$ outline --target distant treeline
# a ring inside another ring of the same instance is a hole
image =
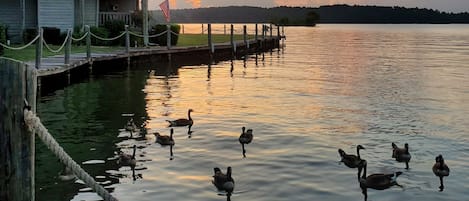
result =
[[[320,15],[320,23],[469,23],[469,13],[449,13],[431,9],[411,8],[397,7],[369,6],[362,6],[336,5],[331,6],[322,6],[314,10]]]
[[[285,7],[265,8],[242,6],[232,6],[228,7],[217,7],[193,9],[185,9],[171,10],[171,21],[175,23],[272,23],[281,23],[291,25],[307,25],[309,26],[314,25],[318,18],[318,17],[313,8],[297,7]],[[158,10],[151,13],[152,19],[160,23],[165,21],[160,11]]]
[[[175,23],[269,23],[271,22],[279,24],[294,25],[313,25],[316,23],[469,23],[469,13],[451,13],[430,9],[397,7],[345,5],[333,5],[331,6],[322,6],[318,8],[298,7],[285,7],[265,8],[241,6],[221,7],[190,9],[180,9],[171,11],[171,21]],[[165,22],[160,10],[152,11],[151,15],[156,22]]]

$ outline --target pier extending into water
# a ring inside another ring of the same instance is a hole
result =
[[[232,58],[243,55],[280,47],[280,39],[285,38],[281,33],[280,28],[277,28],[277,34],[273,35],[272,24],[268,30],[264,24],[260,35],[256,23],[254,39],[249,39],[245,25],[243,29],[243,41],[235,41],[233,25],[231,25],[230,42],[213,44],[211,25],[208,23],[207,30],[208,44],[203,46],[177,47],[166,46],[142,47],[132,48],[129,40],[131,32],[127,29],[118,37],[111,39],[115,40],[121,37],[125,37],[125,50],[107,53],[91,53],[91,33],[87,27],[87,32],[79,39],[73,39],[70,29],[66,38],[59,50],[52,50],[59,53],[63,47],[66,54],[43,58],[42,54],[44,46],[50,49],[43,39],[43,33],[40,29],[38,36],[24,47],[13,48],[19,50],[36,43],[36,58],[34,62],[22,62],[11,59],[0,57],[0,112],[1,116],[0,127],[0,183],[0,200],[18,201],[23,200],[35,201],[35,163],[35,133],[39,136],[43,141],[66,166],[71,168],[74,174],[84,181],[105,200],[116,200],[104,188],[100,186],[70,158],[51,136],[35,114],[38,92],[42,78],[65,73],[69,75],[73,69],[86,66],[90,69],[100,67],[94,63],[128,60],[129,64],[131,60],[146,57],[171,60],[172,55],[181,58],[195,56],[199,58],[207,58],[211,61],[218,56],[228,55]],[[86,53],[71,54],[72,41],[78,41],[86,39]],[[171,32],[168,25],[167,36],[170,42],[171,35],[176,33]],[[5,48],[11,48],[2,44]]]

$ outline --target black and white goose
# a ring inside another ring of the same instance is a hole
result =
[[[444,188],[443,181],[443,177],[448,176],[449,176],[450,171],[449,167],[445,163],[442,155],[438,155],[435,159],[435,163],[432,168],[433,173],[440,178],[440,189],[442,192]]]
[[[393,152],[392,154],[392,158],[395,158],[396,161],[401,162],[405,162],[406,164],[406,169],[409,169],[409,162],[411,158],[411,156],[409,152],[409,147],[408,143],[405,143],[404,148],[400,148],[394,143],[392,143]]]
[[[215,167],[214,169],[214,173],[212,182],[219,191],[225,191],[229,194],[231,194],[233,192],[234,188],[234,180],[232,177],[232,168],[230,167],[227,168],[227,173],[225,174],[224,175],[220,169],[221,168]]]

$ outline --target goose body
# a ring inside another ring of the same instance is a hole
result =
[[[409,165],[408,164],[411,158],[411,156],[409,152],[409,145],[406,143],[405,142],[404,148],[400,148],[394,143],[392,143],[393,152],[392,154],[392,158],[395,158],[396,161],[401,162],[405,162],[406,164],[406,169],[409,169]]]
[[[135,167],[136,165],[136,160],[135,156],[136,150],[136,145],[134,145],[133,148],[133,153],[132,155],[126,154],[121,151],[119,151],[119,158],[117,162],[122,166],[128,166]]]
[[[395,185],[398,185],[396,181],[397,177],[403,173],[401,172],[396,172],[392,174],[373,174],[366,176],[367,166],[365,164],[364,168],[364,172],[363,175],[359,180],[361,188],[371,188],[377,190],[383,190],[391,187]]]
[[[223,174],[221,170],[217,167],[215,167],[214,170],[213,180],[212,182],[216,187],[217,189],[221,191],[225,191],[228,193],[232,193],[234,189],[234,180],[231,175],[231,167],[228,167],[227,169],[227,173],[225,174]]]
[[[133,118],[130,118],[127,122],[125,126],[125,130],[127,131],[134,132],[137,130],[137,127],[133,120]]]
[[[252,129],[248,129],[245,133],[245,127],[242,127],[242,132],[240,136],[239,137],[239,142],[243,144],[248,144],[252,142],[253,138],[253,133]]]
[[[435,175],[436,176],[440,178],[440,190],[443,190],[444,187],[443,182],[443,177],[448,176],[449,176],[450,171],[448,166],[445,163],[443,158],[442,155],[440,155],[435,158],[435,163],[432,168],[432,170]]]
[[[71,168],[64,166],[62,171],[59,173],[58,178],[62,181],[67,181],[74,180],[76,179],[76,175],[73,172]]]
[[[192,126],[193,125],[193,121],[191,117],[191,112],[194,110],[190,109],[188,111],[188,118],[186,119],[183,118],[174,120],[166,120],[170,125],[170,127],[188,126]]]
[[[359,168],[363,167],[366,163],[366,161],[362,159],[361,159],[359,151],[361,150],[359,149],[366,149],[361,145],[359,145],[356,147],[357,155],[350,154],[346,154],[346,152],[341,149],[338,149],[339,154],[341,158],[340,162],[343,162],[347,167],[352,168]]]
[[[162,145],[174,145],[175,143],[174,139],[173,138],[173,132],[174,132],[172,128],[171,128],[169,137],[168,135],[161,135],[158,133],[154,134],[156,135],[156,142]]]

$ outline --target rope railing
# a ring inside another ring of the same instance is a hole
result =
[[[65,46],[67,42],[69,37],[71,37],[70,34],[70,32],[67,32],[67,35],[64,41],[61,46],[57,49],[55,50],[53,49],[47,44],[45,40],[43,40],[43,43],[46,48],[51,52],[55,53],[59,53]]]
[[[92,34],[90,35],[100,40],[107,41],[112,41],[118,39],[126,34],[126,32],[123,32],[119,35],[115,37],[111,38],[104,38],[94,34],[91,32],[88,33]]]
[[[25,108],[24,113],[24,120],[28,129],[33,135],[35,132],[44,143],[59,159],[62,163],[72,170],[73,173],[80,179],[85,182],[86,185],[90,187],[100,196],[106,201],[119,201],[109,193],[104,187],[100,185],[87,173],[68,155],[58,143],[51,135],[48,131],[46,127],[42,124],[39,118],[31,111]]]
[[[86,37],[89,33],[90,32],[85,32],[87,33],[83,34],[83,36],[79,38],[77,38],[77,39],[72,36],[71,38],[74,42],[78,42],[86,38]]]
[[[34,43],[39,39],[40,35],[38,34],[34,39],[27,44],[21,47],[13,47],[0,43],[1,46],[8,49],[13,50],[22,50],[28,47]]]
[[[150,38],[157,37],[164,35],[165,34],[166,34],[167,31],[164,31],[164,32],[157,34],[147,36]],[[143,35],[129,31],[129,34],[134,36],[143,38],[145,36]]]
[[[172,31],[170,31],[172,35],[179,36],[179,33],[177,33],[171,30]]]

